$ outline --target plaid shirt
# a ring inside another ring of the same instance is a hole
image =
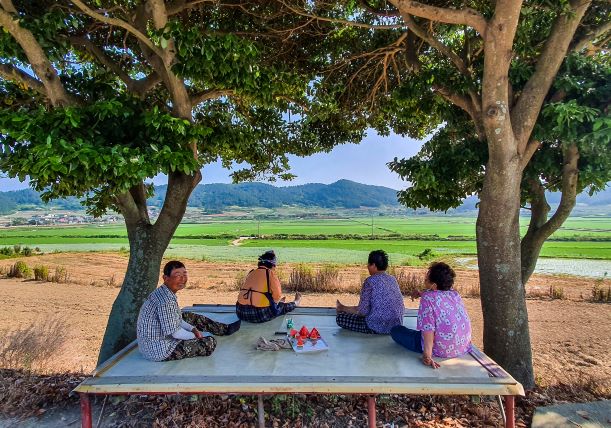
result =
[[[181,327],[182,316],[175,294],[170,291],[164,284],[150,294],[141,307],[137,323],[137,336],[139,349],[145,358],[154,361],[162,361],[167,359],[172,353],[180,341],[171,336]]]

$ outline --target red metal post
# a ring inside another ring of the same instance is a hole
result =
[[[79,393],[80,397],[81,419],[82,424],[82,428],[92,428],[92,413],[90,399],[89,394],[83,393]]]
[[[515,428],[515,396],[511,395],[509,396],[504,396],[505,406],[506,423],[505,428]]]
[[[369,395],[367,401],[368,399],[368,427],[371,428],[375,428],[376,426],[376,400],[375,395]]]

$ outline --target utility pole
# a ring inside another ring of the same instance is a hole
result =
[[[374,218],[372,213],[371,222],[371,238],[373,241],[374,237]]]
[[[261,238],[260,231],[260,220],[258,220],[258,230],[257,235],[259,239]]]

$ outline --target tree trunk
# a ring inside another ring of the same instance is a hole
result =
[[[113,304],[98,359],[98,364],[106,360],[135,339],[136,335],[136,324],[139,311],[142,304],[146,298],[158,285],[161,260],[172,236],[160,236],[150,223],[134,227],[127,223],[130,247],[129,261],[126,274],[120,291]]]
[[[574,142],[563,148],[563,163],[561,197],[559,205],[552,217],[548,221],[547,216],[550,210],[546,200],[543,186],[539,183],[534,183],[533,192],[536,195],[531,202],[532,211],[531,220],[528,230],[522,241],[521,247],[522,269],[522,281],[525,285],[534,271],[541,249],[547,239],[564,224],[570,215],[576,203],[579,172],[578,163],[580,155],[578,147]]]
[[[184,215],[190,194],[201,178],[199,171],[193,176],[175,172],[169,174],[167,191],[164,203],[159,216],[154,225],[150,224],[146,207],[146,192],[143,184],[118,197],[118,203],[125,219],[130,246],[130,255],[127,271],[121,289],[113,305],[98,358],[98,365],[105,361],[136,338],[136,324],[141,305],[148,296],[158,286],[161,262],[165,251]]]
[[[484,322],[484,351],[503,367],[527,389],[534,387],[534,379],[524,285],[521,280],[521,267],[519,221],[521,169],[518,156],[497,162],[492,158],[487,165],[476,228],[482,309]],[[507,142],[507,146],[511,146],[513,142]]]

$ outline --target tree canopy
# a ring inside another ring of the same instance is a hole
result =
[[[402,201],[412,207],[424,206],[444,210],[458,205],[462,198],[477,192],[481,200],[477,225],[478,258],[484,317],[484,349],[529,388],[534,385],[524,284],[546,238],[563,223],[574,205],[577,191],[587,187],[593,192],[604,187],[609,179],[608,47],[611,9],[608,2],[596,0],[568,0],[552,4],[548,2],[500,0],[493,2],[469,1],[422,2],[406,0],[342,2],[323,1],[294,6],[295,13],[335,27],[327,42],[326,70],[318,88],[338,101],[338,109],[345,113],[338,119],[357,127],[371,126],[382,133],[392,132],[418,138],[433,132],[434,136],[416,157],[391,163],[391,167],[414,185],[400,195]],[[548,219],[549,207],[544,198],[544,189],[562,190],[563,196],[559,209]],[[533,213],[527,235],[521,241],[519,225],[520,205],[529,204]]]
[[[0,21],[5,30],[0,36],[0,90],[3,100],[0,116],[1,168],[11,176],[23,179],[29,175],[33,187],[47,199],[72,195],[85,196],[91,212],[99,214],[116,205],[115,196],[158,174],[176,171],[191,175],[205,164],[220,157],[225,165],[246,162],[247,168],[234,173],[236,180],[249,179],[266,173],[285,178],[290,177],[286,154],[305,155],[330,148],[330,141],[321,142],[308,134],[302,124],[307,86],[312,76],[296,66],[305,59],[291,51],[290,41],[266,31],[264,19],[241,12],[240,8],[204,5],[199,2],[128,2],[98,1],[88,5],[83,2],[17,2],[3,2]],[[46,74],[54,83],[45,86]]]

